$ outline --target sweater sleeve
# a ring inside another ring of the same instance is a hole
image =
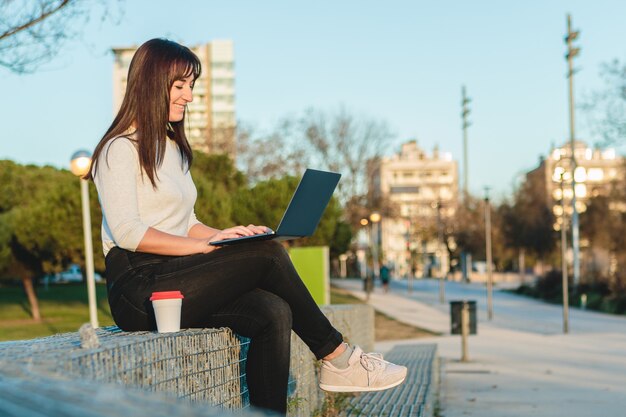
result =
[[[194,225],[198,224],[202,224],[197,218],[195,214],[195,210],[192,210],[189,217],[187,231],[189,232]]]
[[[103,150],[98,159],[97,170],[94,181],[97,188],[104,217],[116,245],[124,249],[135,251],[140,242],[148,229],[147,225],[142,222],[139,214],[137,178],[140,169],[137,151],[132,143],[127,138],[118,138],[112,140]]]

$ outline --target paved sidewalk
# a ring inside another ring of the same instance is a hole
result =
[[[382,391],[358,394],[352,398],[346,412],[342,413],[342,417],[370,417],[433,417],[437,384],[437,353],[435,344],[413,344],[393,347],[390,352],[386,355],[385,359],[408,367],[407,377],[403,384],[394,388]]]
[[[440,304],[438,300],[438,283],[432,280],[420,280],[415,283],[412,294],[408,293],[405,282],[392,282],[390,293],[384,295],[378,287],[368,302],[378,310],[401,321],[444,334],[440,337],[403,341],[377,343],[377,350],[385,352],[398,345],[421,343],[436,343],[442,360],[441,417],[471,416],[492,417],[520,416],[617,417],[626,416],[626,318],[573,309],[570,313],[572,333],[565,335],[561,333],[562,311],[560,306],[549,305],[524,297],[498,291],[494,293],[494,320],[490,322],[486,319],[483,285],[446,283],[446,304]],[[477,301],[479,321],[478,335],[470,337],[469,346],[470,363],[460,363],[460,336],[449,336],[449,309],[447,299],[473,299]],[[349,290],[356,296],[364,298],[360,280],[334,280],[333,284]]]

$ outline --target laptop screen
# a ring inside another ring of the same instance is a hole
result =
[[[307,168],[283,216],[276,232],[279,236],[309,236],[313,234],[338,183],[341,175],[337,173],[308,169]]]

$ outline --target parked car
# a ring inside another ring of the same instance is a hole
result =
[[[81,269],[78,264],[71,264],[67,270],[60,272],[46,278],[49,279],[49,283],[62,283],[83,282],[83,274]],[[102,276],[95,271],[94,276],[95,282],[103,282]]]

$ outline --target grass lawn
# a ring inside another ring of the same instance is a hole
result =
[[[398,321],[378,311],[375,311],[375,341],[408,339],[438,336],[439,334],[431,332],[425,329],[418,328]],[[339,288],[331,286],[331,304],[354,304],[358,303],[363,304],[363,301],[349,294],[349,292]]]
[[[30,307],[22,287],[0,287],[0,341],[27,339],[52,335],[58,333],[77,331],[82,324],[89,322],[89,317],[86,284],[66,284],[50,285],[47,290],[42,287],[36,289],[39,301],[42,318],[42,322],[35,322],[30,317]],[[106,326],[114,324],[112,319],[107,300],[105,284],[96,284],[99,325]]]
[[[86,284],[51,285],[46,289],[38,286],[37,291],[43,320],[39,322],[33,321],[30,317],[30,307],[21,287],[0,287],[0,341],[17,340],[47,336],[60,333],[77,331],[82,324],[89,322]],[[375,336],[377,341],[427,337],[436,335],[426,330],[417,328],[397,321],[381,313],[375,312]],[[96,285],[99,323],[102,326],[114,325],[107,301],[105,284]],[[364,303],[343,290],[333,287],[331,291],[331,304],[337,304]]]

